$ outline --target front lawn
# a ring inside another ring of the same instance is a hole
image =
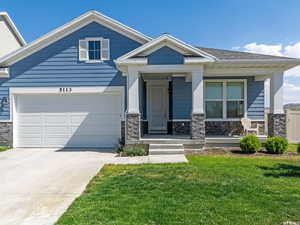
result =
[[[300,157],[286,158],[258,157],[242,157],[204,155],[200,156],[189,156],[189,164],[142,165],[120,166],[105,166],[91,182],[84,193],[77,199],[60,219],[56,225],[173,225],[232,225],[280,225],[287,221],[300,222]]]
[[[295,144],[289,144],[288,152],[291,153],[297,153],[297,146],[299,145]]]
[[[8,146],[0,146],[0,152],[6,151],[7,150],[11,148]]]

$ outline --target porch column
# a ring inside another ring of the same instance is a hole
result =
[[[193,139],[197,139],[201,142],[205,143],[205,120],[204,107],[203,80],[203,66],[198,66],[200,67],[196,70],[192,71],[192,104],[191,125],[191,138]]]
[[[125,144],[129,144],[135,141],[138,141],[140,137],[140,121],[139,100],[139,74],[137,70],[130,68],[128,68],[127,81],[127,104],[126,123],[126,127]]]
[[[268,135],[271,136],[277,136],[286,137],[286,114],[284,113],[283,104],[283,91],[284,75],[282,71],[274,73],[271,77],[270,82],[270,112],[268,116]]]

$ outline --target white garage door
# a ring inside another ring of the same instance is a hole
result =
[[[90,94],[88,95],[22,95],[16,96],[16,118],[14,122],[17,124],[16,130],[16,146],[19,147],[109,147],[117,145],[120,136],[121,106],[121,95],[116,95]]]

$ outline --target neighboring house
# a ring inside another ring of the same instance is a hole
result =
[[[0,78],[1,108],[0,116],[2,137],[10,132],[14,133],[9,141],[15,147],[104,147],[117,145],[121,137],[127,144],[140,143],[143,137],[152,134],[169,134],[175,137],[184,135],[190,137],[190,144],[204,144],[205,136],[241,134],[242,130],[240,119],[247,116],[255,123],[264,124],[264,80],[271,78],[271,112],[268,126],[270,135],[278,135],[285,136],[285,117],[283,109],[283,72],[300,64],[299,59],[263,55],[192,46],[167,34],[154,39],[95,11],[90,11],[14,52],[0,59],[1,67],[10,69]]]
[[[4,12],[0,12],[0,57],[1,57],[18,49],[26,44],[26,43],[22,36],[13,22],[9,16],[8,13]]]

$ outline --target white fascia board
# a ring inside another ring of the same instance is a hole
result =
[[[27,43],[26,42],[21,34],[12,20],[7,12],[0,12],[0,17],[1,15],[10,27],[14,34],[18,40],[21,46],[23,46]]]
[[[255,81],[265,81],[265,80],[270,78],[272,76],[270,75],[257,75],[259,76],[255,76]]]
[[[184,57],[184,64],[198,64],[210,62],[212,61],[207,59],[208,58],[198,57]]]
[[[10,74],[9,73],[9,68],[0,68],[0,78],[9,78]]]
[[[141,53],[162,43],[165,45],[174,45],[181,48],[186,50],[196,55],[201,56],[209,60],[210,61],[215,61],[216,59],[215,57],[207,53],[188,44],[175,38],[170,35],[165,34],[143,45],[124,55],[120,57],[115,61],[120,62],[135,56]]]
[[[38,39],[26,45],[22,48],[12,53],[7,55],[0,59],[0,64],[10,65],[22,59],[27,56],[32,54],[53,43],[58,40],[59,40],[92,22],[96,22],[115,31],[128,37],[142,44],[146,43],[152,40],[151,38],[137,31],[106,16],[95,11],[90,11],[74,19],[65,25],[61,26]]]
[[[120,62],[119,63],[116,59],[115,62],[117,64],[122,65],[126,64],[126,65],[130,64],[131,65],[146,65],[147,63],[147,58],[130,58],[132,59],[127,59]]]

